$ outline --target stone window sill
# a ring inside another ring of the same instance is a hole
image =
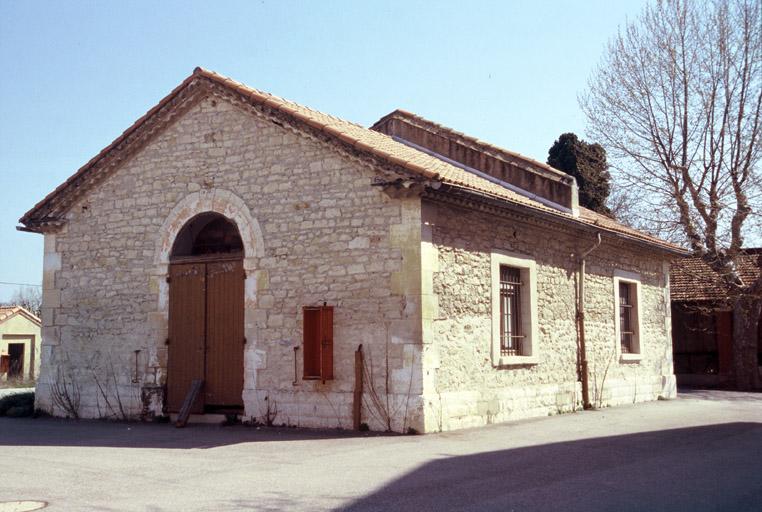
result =
[[[538,356],[503,356],[498,359],[496,366],[501,367],[510,366],[531,365],[535,365],[540,362]]]
[[[620,354],[620,362],[626,363],[635,362],[640,362],[642,359],[642,354],[636,353],[628,353],[624,354]]]

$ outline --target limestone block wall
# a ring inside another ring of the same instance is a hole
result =
[[[174,236],[186,221],[204,211],[218,211],[237,222],[246,247],[245,372],[244,399],[246,419],[261,420],[278,410],[273,423],[313,427],[350,427],[355,351],[362,342],[376,392],[390,403],[388,411],[380,411],[366,400],[363,416],[373,429],[387,429],[389,411],[394,417],[392,429],[423,428],[420,325],[420,199],[392,199],[370,184],[375,171],[318,141],[272,121],[226,97],[209,94],[74,204],[67,215],[67,223],[56,233],[46,234],[43,325],[43,366],[38,387],[37,406],[58,415],[68,414],[53,395],[70,394],[81,417],[136,417],[162,414],[161,386],[165,383],[167,362],[167,262]],[[335,306],[334,349],[335,381],[302,381],[301,350],[294,354],[302,339],[302,306],[326,303]]]
[[[575,308],[578,264],[571,254],[579,254],[595,243],[594,235],[544,223],[528,216],[509,216],[475,211],[448,204],[425,201],[422,218],[429,238],[423,244],[425,248],[423,281],[431,284],[432,296],[428,301],[432,336],[425,339],[423,370],[425,376],[424,403],[427,431],[463,428],[516,419],[571,411],[581,407],[581,388],[577,373],[577,335]],[[588,257],[586,287],[586,336],[589,353],[591,396],[602,406],[636,402],[674,396],[668,300],[668,273],[662,256],[604,238],[603,244]],[[527,256],[536,260],[539,340],[534,343],[540,361],[536,364],[496,367],[491,356],[492,333],[490,287],[490,254],[495,249]],[[613,277],[616,270],[638,272],[642,280],[642,361],[622,363],[616,353],[614,285]]]

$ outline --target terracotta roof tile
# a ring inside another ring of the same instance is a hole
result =
[[[20,308],[17,306],[0,306],[0,322],[4,320],[7,317],[17,312]]]
[[[41,320],[36,316],[24,308],[20,306],[0,306],[0,323],[20,313],[27,317],[32,321],[38,324],[41,324]]]
[[[700,301],[721,300],[728,297],[728,289],[723,283],[719,275],[712,270],[707,263],[698,258],[691,257],[681,259],[673,262],[670,275],[670,292],[672,301]],[[739,274],[744,281],[748,283],[756,280],[762,270],[762,263],[759,259],[762,255],[762,249],[747,249],[738,257],[739,267]]]
[[[93,169],[100,159],[107,157],[110,151],[116,148],[130,135],[140,129],[143,124],[185,88],[196,80],[206,80],[222,85],[247,98],[254,104],[276,109],[330,136],[338,143],[350,144],[355,148],[428,180],[434,180],[490,196],[506,202],[551,214],[571,222],[596,226],[613,234],[623,235],[672,252],[685,252],[679,247],[629,227],[580,207],[580,216],[576,218],[569,214],[545,205],[457,166],[404,144],[384,134],[249,87],[230,78],[197,67],[194,73],[129,128],[118,138],[21,218],[20,222],[30,228],[42,223],[60,196],[76,192],[77,180]],[[458,135],[473,144],[479,144],[486,151],[493,151],[528,161],[536,166],[547,168],[548,172],[561,173],[556,169],[509,151],[493,146],[470,137]],[[409,116],[417,117],[412,114],[404,113]]]

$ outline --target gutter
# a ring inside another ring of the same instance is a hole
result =
[[[656,243],[648,240],[610,229],[600,225],[586,222],[582,220],[554,212],[541,209],[528,204],[518,203],[513,203],[506,199],[493,196],[489,194],[464,187],[443,182],[443,185],[438,192],[443,193],[452,192],[456,195],[465,195],[470,196],[475,200],[490,204],[496,207],[526,214],[527,210],[531,211],[531,214],[537,217],[556,222],[565,222],[572,225],[576,228],[585,230],[594,234],[603,233],[646,247],[652,250],[656,249],[669,254],[683,257],[691,254],[687,250],[677,247]],[[432,198],[437,197],[432,194]]]
[[[577,307],[576,317],[578,326],[579,354],[580,362],[580,377],[582,388],[583,409],[588,410],[593,408],[590,398],[589,391],[589,377],[585,333],[584,312],[585,302],[584,302],[586,259],[592,252],[600,246],[602,242],[601,233],[598,231],[596,243],[586,251],[581,254],[579,264],[578,288]]]

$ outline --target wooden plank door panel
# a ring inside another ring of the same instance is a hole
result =
[[[205,403],[212,406],[227,407],[241,407],[243,387],[244,319],[244,274],[242,261],[207,262],[207,320],[206,333],[207,341],[206,364],[206,381],[204,389]]]
[[[179,412],[185,397],[194,379],[204,379],[205,321],[205,290],[206,278],[205,264],[201,263],[170,264],[169,309],[169,323],[168,334],[169,338],[167,388],[167,407],[170,412]],[[193,413],[203,413],[203,399],[198,399],[190,411]]]
[[[732,371],[732,358],[733,316],[732,311],[718,311],[716,314],[716,333],[719,373],[722,374],[730,374]]]

